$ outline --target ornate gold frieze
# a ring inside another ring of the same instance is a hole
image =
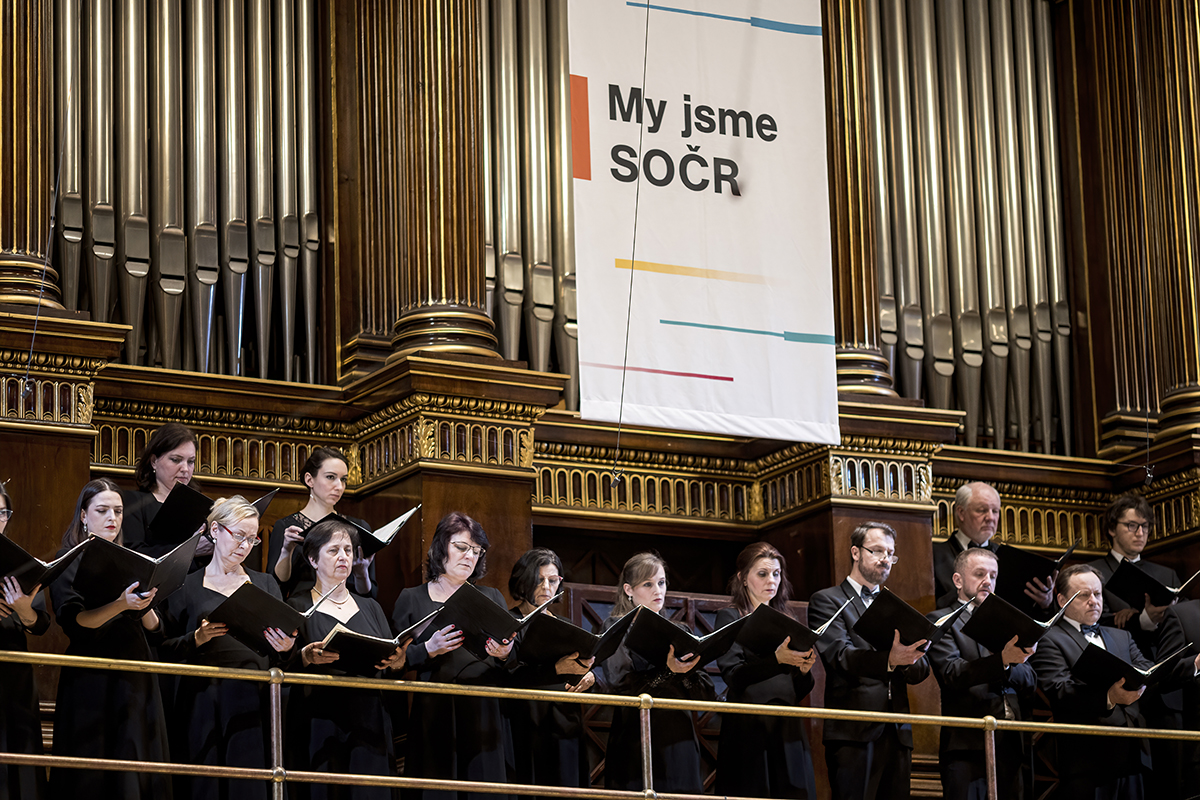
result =
[[[163,404],[103,397],[96,401],[95,413],[99,418],[154,423],[153,427],[172,421],[180,421],[192,426],[201,427],[209,426],[242,431],[254,431],[270,434],[275,432],[311,436],[346,437],[349,428],[341,422],[302,415],[289,415],[267,414],[244,409],[200,407],[177,404]]]
[[[48,352],[36,352],[31,353],[27,350],[0,349],[0,373],[25,373],[27,368],[31,375],[70,375],[90,378],[94,378],[99,370],[107,363],[107,359]]]
[[[1200,532],[1200,469],[1193,468],[1188,470],[1157,479],[1151,484],[1145,495],[1155,509],[1156,524],[1151,534],[1151,543]]]
[[[0,419],[33,422],[87,426],[92,417],[92,385],[87,379],[59,379],[31,374],[27,380],[23,375],[1,375],[0,380]]]

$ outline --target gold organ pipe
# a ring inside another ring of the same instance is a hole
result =
[[[120,170],[118,222],[116,239],[122,321],[132,328],[126,340],[126,363],[135,364],[140,360],[147,281],[150,273],[149,166],[146,139],[147,119],[146,13],[145,0],[123,0],[119,17],[121,26],[120,101],[117,162]]]
[[[863,0],[862,6],[866,53],[869,112],[871,124],[871,152],[874,172],[878,186],[871,194],[874,202],[876,234],[874,238],[876,251],[876,272],[879,296],[880,350],[894,373],[896,346],[899,340],[892,238],[890,233],[891,211],[891,190],[889,185],[888,126],[886,108],[886,93],[883,75],[883,49],[881,41],[879,0]]]
[[[546,0],[547,6],[549,92],[552,136],[551,145],[551,229],[553,236],[552,262],[554,269],[555,292],[553,334],[559,369],[569,375],[564,392],[565,407],[571,411],[579,410],[579,378],[574,214],[571,104],[569,55],[568,0]]]
[[[112,286],[115,275],[116,235],[115,156],[113,144],[114,125],[114,48],[112,0],[88,0],[86,17],[88,22],[88,82],[86,126],[88,179],[86,185],[86,203],[84,219],[88,281],[92,319],[99,322],[109,322],[113,303]]]
[[[495,239],[497,279],[496,315],[502,356],[514,361],[519,355],[521,316],[525,292],[521,236],[520,134],[518,118],[519,111],[516,0],[492,0],[492,35],[494,128],[495,144],[494,178],[496,189],[496,226]]]
[[[491,0],[480,0],[480,90],[482,150],[481,155],[481,184],[484,188],[484,222],[485,310],[491,318],[495,316],[497,254],[495,245],[496,235],[496,190],[493,165],[494,160],[493,111],[493,69],[491,51]]]
[[[59,262],[63,305],[72,311],[78,307],[80,263],[84,234],[84,213],[81,118],[80,109],[85,97],[81,79],[81,62],[85,53],[82,44],[81,0],[57,0],[57,89],[55,93],[57,130],[59,147],[57,235],[60,245]]]

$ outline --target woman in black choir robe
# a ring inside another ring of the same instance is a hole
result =
[[[303,686],[293,687],[289,700],[287,724],[288,769],[340,774],[393,775],[394,766],[392,725],[380,690]],[[339,655],[321,650],[321,643],[337,624],[356,632],[381,638],[392,638],[386,614],[374,599],[354,596],[344,585],[349,578],[359,544],[354,527],[346,522],[334,520],[316,523],[307,533],[302,546],[304,558],[315,571],[315,586],[307,592],[292,595],[288,603],[303,612],[332,590],[314,613],[303,623],[299,639],[306,643],[300,651],[302,666],[310,671],[339,675],[347,674],[338,663]],[[295,783],[288,788],[292,800],[389,800],[395,793],[386,787],[346,786]],[[397,647],[392,657],[376,666],[376,671],[365,677],[385,677],[382,671],[403,668],[405,651]]]
[[[168,423],[155,430],[138,459],[135,469],[137,489],[124,492],[125,514],[122,535],[126,546],[155,557],[162,556],[172,549],[170,545],[147,544],[149,526],[176,483],[192,484],[196,460],[197,440],[193,430],[180,423]],[[193,569],[201,569],[212,552],[212,542],[204,537],[198,544]]]
[[[62,667],[57,691],[52,753],[56,756],[154,761],[169,761],[163,705],[157,675]],[[84,598],[73,587],[82,558],[76,559],[49,589],[56,618],[69,640],[66,654],[110,659],[153,660],[150,643],[161,638],[161,623],[155,610],[145,611],[155,599],[156,589],[139,596],[135,582],[119,596],[98,607],[106,598]],[[172,796],[171,780],[168,775],[54,767],[49,776],[50,797],[65,800],[88,798],[125,798],[161,800]],[[59,556],[92,534],[120,544],[124,504],[118,488],[112,481],[101,477],[86,484],[81,493],[72,522],[64,536]]]
[[[717,794],[787,798],[815,798],[815,778],[804,720],[791,717],[755,716],[730,713],[722,715],[715,790]],[[773,656],[763,660],[736,644],[716,662],[727,685],[727,701],[753,704],[795,706],[812,691],[814,681],[810,671],[816,659],[813,650],[801,653],[791,649],[789,636],[781,641]],[[733,607],[719,610],[715,625],[720,628],[749,613],[763,603],[787,615],[791,589],[782,555],[773,546],[761,541],[747,546],[737,558],[737,571],[730,584]]]
[[[498,699],[414,693],[407,737],[406,776],[413,777],[505,782],[509,745]],[[488,539],[480,524],[466,515],[453,511],[439,522],[427,555],[425,584],[404,589],[397,600],[391,618],[394,631],[404,631],[443,605],[464,583],[477,581],[485,575]],[[407,662],[421,680],[472,685],[503,685],[507,680],[505,663],[512,650],[512,642],[489,641],[486,646],[487,659],[481,661],[462,647],[463,633],[448,625],[437,630],[429,624],[406,649]],[[505,796],[463,791],[459,792],[416,790],[412,796],[428,799],[457,797],[461,800],[487,800]],[[478,587],[488,597],[504,608],[503,596],[492,587]]]
[[[335,512],[335,507],[344,494],[349,470],[346,454],[335,448],[321,446],[313,449],[303,468],[304,481],[310,489],[310,498],[301,510],[276,522],[272,530],[268,544],[267,571],[275,576],[285,597],[306,593],[314,584],[313,567],[303,558],[301,547],[306,531],[315,523]],[[375,583],[374,557],[366,558],[360,548],[356,554],[348,587],[357,595],[376,598],[378,593]],[[365,530],[370,530],[370,526],[362,520],[346,517]]]
[[[159,650],[165,660],[226,668],[266,670],[278,664],[293,647],[296,631],[269,629],[263,633],[273,655],[260,656],[228,634],[227,625],[210,623],[207,616],[247,581],[282,600],[273,577],[246,568],[241,564],[258,540],[259,517],[255,508],[240,495],[217,500],[207,520],[207,533],[214,541],[214,556],[204,570],[190,573],[181,589],[169,598],[165,606],[166,639]],[[215,678],[181,677],[170,712],[172,749],[178,761],[197,765],[270,768],[271,760],[268,684]],[[181,798],[267,798],[270,793],[269,782],[194,776],[176,776],[176,795]]]
[[[32,664],[0,663],[0,726],[0,753],[42,754],[43,750],[39,709]],[[27,596],[15,578],[5,577],[0,582],[0,650],[23,652],[27,650],[26,634],[41,635],[49,628],[50,620],[45,604],[45,595],[35,586]],[[39,800],[46,795],[46,774],[44,769],[34,766],[0,765],[0,800]],[[4,485],[0,482],[0,535],[4,535],[13,507]]]
[[[581,703],[515,700],[506,700],[503,706],[510,725],[514,761],[511,780],[518,783],[552,786],[583,787],[590,785],[589,767],[583,731]],[[509,611],[519,618],[523,618],[558,594],[562,579],[562,562],[554,551],[544,548],[535,548],[525,553],[514,566],[509,583],[510,595],[520,604]],[[518,635],[516,661],[511,673],[512,683],[515,687],[559,691],[584,692],[595,684],[595,675],[590,669],[594,660],[578,661],[578,653],[568,654],[556,663],[543,666],[520,662],[520,635]],[[549,608],[541,613],[550,614]]]
[[[622,645],[603,663],[601,679],[611,693],[625,695],[650,694],[656,697],[679,699],[714,700],[715,692],[711,678],[704,671],[695,669],[698,659],[680,660],[671,646],[666,664],[652,664]],[[651,712],[653,778],[656,792],[701,793],[703,789],[699,743],[690,711],[659,710]],[[640,747],[640,714],[637,708],[615,707],[605,757],[605,788],[641,791],[643,787]],[[664,560],[655,553],[641,553],[629,558],[618,581],[616,603],[604,626],[605,631],[627,612],[640,605],[660,614],[666,599],[667,583]]]

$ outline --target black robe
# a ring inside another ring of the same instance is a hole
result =
[[[506,759],[510,757],[511,750],[498,699],[417,693],[413,695],[407,738],[405,776],[503,782],[507,779]],[[435,618],[406,650],[407,667],[416,671],[419,680],[470,685],[503,685],[508,677],[505,667],[490,657],[480,661],[463,647],[435,657],[429,656],[424,644],[437,629]],[[391,617],[393,629],[397,632],[408,628],[441,606],[430,597],[427,583],[401,591]],[[459,791],[414,790],[411,796],[434,800],[500,800],[508,796]],[[504,608],[503,596],[492,587],[477,587],[489,598]]]
[[[162,761],[168,761],[167,729],[157,675],[62,667],[56,697],[53,750],[54,756]],[[76,620],[85,609],[82,597],[72,588],[79,560],[75,561],[49,589],[56,619],[70,640],[65,654],[114,659],[153,660],[149,636],[157,641],[162,631],[146,632],[140,617],[124,612],[97,629],[82,628]],[[169,775],[65,768],[54,768],[50,775],[50,797],[65,800],[85,798],[112,798],[158,800],[172,797],[172,783]]]
[[[0,733],[0,752],[32,754],[43,754],[43,749],[38,698],[32,665],[0,662]],[[0,800],[38,800],[46,795],[46,774],[43,768],[32,766],[0,765]],[[26,635],[41,635],[49,628],[50,618],[45,605],[45,592],[40,592],[33,598],[32,607],[37,619],[30,625],[25,627],[15,611],[0,621],[0,650],[23,652],[28,650]]]
[[[199,765],[271,768],[269,689],[266,683],[191,677],[180,677],[170,716],[172,748],[179,762]],[[159,650],[165,660],[214,667],[266,670],[282,661],[284,654],[263,658],[227,634],[198,647],[193,636],[201,621],[227,599],[225,595],[203,586],[204,572],[192,572],[181,589],[167,600],[164,611],[165,640]],[[181,798],[258,798],[265,800],[270,796],[270,782],[203,777],[176,776],[176,795]],[[279,598],[279,589],[273,577],[247,569],[251,583]]]
[[[699,742],[690,711],[656,710],[651,712],[652,756],[654,789],[659,792],[699,794],[703,792]],[[601,666],[603,683],[613,694],[636,695],[645,692],[657,698],[713,700],[716,694],[711,678],[700,668],[681,674],[671,672],[667,666],[651,664],[621,645]],[[614,707],[605,760],[605,788],[641,791],[643,787],[640,744],[640,710],[635,708]],[[602,628],[606,631],[616,620],[610,616]]]
[[[503,710],[510,724],[513,758],[510,781],[520,783],[564,787],[585,787],[591,785],[583,728],[581,703],[514,700],[505,700]],[[541,665],[521,664],[518,656],[511,672],[511,685],[518,688],[565,691],[568,683],[581,677],[574,675],[558,675],[553,664]],[[509,610],[518,618],[523,616],[517,607]],[[522,635],[518,634],[517,647],[518,652]]]
[[[789,798],[815,798],[815,780],[805,719],[790,717],[756,716],[741,714],[722,714],[715,789],[717,794]],[[797,706],[811,691],[815,683],[812,675],[790,666],[780,664],[775,658],[761,659],[735,643],[717,662],[727,686],[726,699],[731,702],[770,705]],[[736,620],[740,615],[734,607],[718,611],[715,626],[719,629]]]
[[[340,774],[394,775],[394,765],[392,724],[380,690],[334,688],[314,686],[296,686],[291,689],[288,707],[285,764],[289,769]],[[390,800],[396,793],[385,787],[306,784],[296,783],[289,786],[289,796],[295,800],[343,800]],[[370,598],[355,597],[359,611],[342,626],[359,633],[391,639],[387,618],[379,604]],[[322,641],[340,621],[319,610],[303,623],[296,645],[296,652],[307,643]],[[311,592],[292,595],[287,602],[302,613],[312,607]],[[329,665],[306,667],[308,671],[334,675],[346,675],[335,662]],[[297,658],[291,668],[302,669]],[[385,677],[385,673],[376,673],[367,677]]]

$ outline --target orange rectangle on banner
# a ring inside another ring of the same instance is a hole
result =
[[[588,108],[588,81],[587,77],[571,74],[570,80],[572,140],[572,162],[573,178],[591,180],[589,115]]]

